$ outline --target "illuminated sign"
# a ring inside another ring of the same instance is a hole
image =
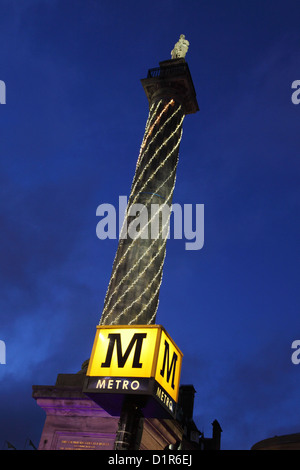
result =
[[[169,413],[174,415],[178,398],[182,356],[181,352],[162,326],[156,325],[140,325],[130,326],[121,325],[117,326],[98,326],[87,373],[84,390],[86,394],[100,403],[110,402],[115,409],[119,401],[110,394],[122,395],[130,393],[150,398],[144,400],[144,406],[153,413],[157,413],[157,407],[153,407],[153,400]],[[104,396],[111,399],[105,401]]]

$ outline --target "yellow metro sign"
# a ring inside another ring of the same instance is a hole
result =
[[[98,326],[87,373],[84,392],[95,400],[95,394],[110,395],[110,403],[116,402],[116,397],[112,399],[111,394],[122,394],[132,393],[151,397],[171,414],[175,415],[175,409],[178,398],[182,357],[182,353],[161,325],[141,325],[129,326],[125,325],[111,326]],[[101,403],[101,396],[96,400]]]

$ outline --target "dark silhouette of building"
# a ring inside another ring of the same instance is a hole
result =
[[[262,440],[258,442],[251,447],[251,450],[300,450],[300,433],[295,433],[291,434],[284,435],[276,436]]]

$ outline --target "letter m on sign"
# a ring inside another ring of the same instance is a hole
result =
[[[165,375],[165,369],[166,371],[166,381],[169,382],[172,373],[172,377],[171,386],[174,390],[175,385],[174,383],[176,364],[178,357],[176,353],[174,351],[170,365],[170,358],[169,343],[165,340],[164,344],[165,346],[163,362],[163,365],[160,374],[163,378]]]
[[[122,349],[121,338],[121,333],[112,333],[108,335],[109,341],[105,362],[101,363],[101,367],[110,367],[114,350],[116,344],[117,362],[119,368],[123,368],[125,365],[131,351],[135,347],[132,366],[134,368],[141,368],[142,364],[140,361],[141,350],[143,341],[147,334],[145,333],[135,333],[132,338],[126,350],[123,355]]]

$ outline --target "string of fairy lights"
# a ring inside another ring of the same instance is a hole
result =
[[[107,301],[106,307],[102,312],[106,311],[114,295],[119,288],[132,273],[143,258],[145,258],[152,249],[156,242],[155,238],[142,255],[135,263],[127,272],[122,278],[111,294]],[[134,280],[123,293],[116,301],[113,307],[114,308],[120,303],[125,296],[134,286],[139,280],[143,275],[148,268],[152,265],[165,247],[166,239],[164,242],[159,248],[148,264],[143,270],[139,272],[138,276]],[[120,260],[116,268],[117,269],[125,259],[130,249],[132,249],[135,240],[130,244],[127,250]],[[158,211],[156,211],[149,221],[145,225],[140,233],[146,229],[154,218],[158,215]],[[169,217],[166,222],[162,227],[159,233],[159,236],[166,232],[166,228],[169,223]],[[110,324],[117,324],[117,320],[119,320],[121,313],[120,315]],[[113,309],[106,315],[106,321],[113,312]],[[123,315],[130,307],[126,307],[122,312]],[[170,200],[172,196],[171,192],[166,202]],[[162,262],[160,270],[164,264]],[[170,175],[168,179],[172,176]]]
[[[107,309],[109,304],[113,296],[117,290],[125,281],[131,274],[135,270],[136,266],[148,253],[152,248],[156,240],[154,239],[147,249],[139,259],[122,278],[119,283],[115,288],[108,299],[103,311],[103,314]],[[116,266],[112,275],[111,281],[115,278],[118,268],[122,263],[125,259],[128,253],[133,247],[134,243],[137,238],[135,238],[133,242],[128,247]],[[151,223],[157,216],[159,209],[158,209],[147,222],[142,229],[139,236],[142,236],[143,231],[145,231]],[[170,179],[175,176],[177,164],[176,165],[168,176],[158,188],[157,191]],[[162,167],[173,152],[178,148],[179,142],[173,148],[166,159],[158,167]],[[166,227],[169,223],[169,217],[167,221],[162,227],[159,233],[159,237],[162,233],[166,233]],[[165,201],[166,205],[171,199],[175,185],[175,181],[173,186],[168,196]],[[130,287],[131,288],[137,281],[141,277],[142,273],[140,273],[138,277]],[[150,263],[153,263],[158,254],[157,253]],[[149,201],[152,200],[154,195],[151,195]],[[163,247],[161,246],[158,252],[160,252]],[[153,172],[150,178],[153,178],[154,174]],[[121,299],[119,297],[117,304]],[[142,188],[144,189],[145,184]],[[122,296],[122,299],[125,294]],[[149,182],[149,178],[147,182]],[[180,136],[181,139],[181,133]]]
[[[144,137],[141,147],[136,166],[136,170],[138,166],[142,150],[143,144],[146,140],[146,137],[149,131],[150,126],[155,117],[157,109],[158,109],[162,101],[162,100],[156,103],[154,102],[151,106],[149,112],[148,118],[146,123]],[[117,274],[117,270],[121,263],[124,259],[127,253],[127,251],[123,256],[118,264],[113,271],[110,280],[107,290],[104,302],[104,307],[101,318],[100,323],[101,325],[104,321],[104,317],[106,309],[107,310],[110,299],[108,301],[108,296],[111,284]],[[124,234],[124,227],[127,226],[128,217],[130,212],[129,207],[131,208],[132,204],[128,205],[120,234]],[[118,255],[118,249],[114,259],[113,268]],[[132,193],[132,187],[131,189],[131,195]],[[155,108],[154,110],[153,112],[153,108]]]
[[[176,144],[169,153],[166,158],[162,161],[158,167],[145,182],[141,189],[140,189],[139,193],[143,191],[150,181],[166,162],[170,158],[172,154],[177,148],[179,146],[182,134],[182,128],[181,133],[179,138]],[[142,177],[147,166],[149,166],[153,159],[158,153],[159,151],[169,140],[177,131],[181,127],[183,119],[182,117],[179,124],[170,136],[161,145],[144,168],[138,179],[131,189],[131,195],[136,189],[137,183]],[[110,285],[116,275],[118,268],[127,256],[129,250],[133,249],[133,243],[127,249],[119,261],[115,268],[110,280]],[[138,198],[138,193],[134,198],[130,205],[128,206],[126,216],[122,228],[122,232],[124,232],[124,223],[126,223],[131,208]],[[167,180],[171,178],[176,171],[176,166],[164,182],[157,188],[156,192],[158,192],[162,186],[166,183]],[[112,294],[111,294],[109,299],[105,298],[105,305],[102,316],[107,309],[111,298],[115,292],[116,288]],[[155,213],[151,219],[144,226],[143,230],[147,229],[149,225],[157,214]],[[133,268],[120,281],[122,284],[132,271]],[[171,199],[174,187],[174,185],[167,199],[166,203]],[[169,121],[176,114],[174,112],[171,117],[166,121]],[[149,199],[152,200],[154,195]],[[163,108],[166,109],[167,105]],[[158,131],[161,132],[162,128]],[[145,251],[144,256],[147,254]],[[179,111],[177,109],[176,113]],[[152,247],[150,245],[149,249]]]
[[[118,271],[129,255],[130,251],[134,249],[137,239],[142,237],[143,231],[147,230],[160,211],[160,207],[157,203],[156,210],[142,227],[138,237],[133,238],[118,261],[119,250],[122,245],[122,240],[118,247],[113,266],[113,270],[104,301],[104,306],[99,324],[102,325],[119,323],[122,316],[126,314],[140,302],[141,310],[127,323],[135,324],[156,298],[157,300],[151,318],[147,319],[147,324],[153,323],[155,319],[158,305],[158,294],[162,279],[162,274],[166,251],[166,235],[168,231],[166,229],[169,224],[170,210],[166,222],[160,226],[158,237],[152,241],[142,254],[120,279],[117,279],[118,283],[110,292],[112,284],[118,275]],[[127,225],[131,210],[139,196],[178,149],[182,136],[182,125],[184,117],[181,105],[171,99],[161,108],[163,100],[156,101],[150,107],[144,135],[136,165],[136,172],[133,180],[129,202],[126,212],[121,233],[124,233],[124,229]],[[161,256],[161,261],[155,273],[146,284],[143,290],[127,305],[122,308],[122,302],[125,297],[145,275],[146,271],[152,268],[156,260]],[[178,159],[177,153],[176,161],[167,177],[155,189],[155,193],[151,193],[147,205],[159,194],[160,189],[173,180],[168,194],[163,204],[171,203],[175,184]],[[176,125],[170,126],[171,132],[163,138],[163,142],[158,146],[149,159],[147,153],[150,148],[155,148],[155,142],[174,118]],[[147,178],[143,178],[145,173],[156,158],[161,158],[165,156]],[[174,110],[166,120],[160,125],[162,118],[170,109]],[[147,257],[150,258],[143,270],[139,265],[143,259]],[[150,291],[150,299],[145,303],[141,302],[142,297]],[[168,145],[171,140],[172,148],[164,154],[161,150]],[[129,279],[129,284],[122,293],[121,287]],[[160,238],[161,242],[157,250],[157,238]],[[157,285],[151,293],[151,288],[158,281]],[[122,310],[117,314],[117,306]],[[148,256],[152,252],[152,256]]]

